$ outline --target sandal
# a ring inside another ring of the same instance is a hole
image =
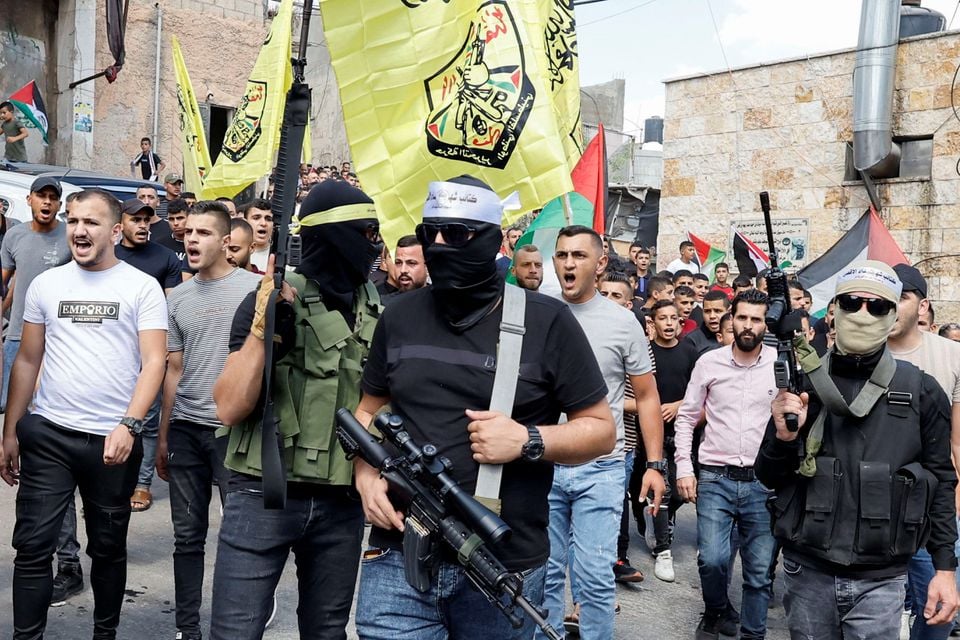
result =
[[[131,508],[133,512],[142,512],[148,510],[152,505],[152,494],[148,488],[136,488],[130,500]]]

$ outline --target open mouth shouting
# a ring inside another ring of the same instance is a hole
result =
[[[88,258],[92,256],[94,248],[93,244],[87,237],[82,237],[74,236],[73,241],[73,248],[75,256],[78,259]]]

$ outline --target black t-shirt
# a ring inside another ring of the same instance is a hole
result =
[[[443,319],[428,286],[399,296],[381,315],[360,385],[366,394],[389,397],[392,411],[405,419],[405,427],[417,444],[433,443],[453,464],[452,476],[469,494],[474,492],[478,467],[471,454],[465,409],[487,409],[490,401],[496,365],[496,355],[502,309],[498,309],[462,334],[455,333]],[[562,302],[528,290],[521,362],[513,418],[522,424],[556,425],[561,413],[587,408],[605,398],[606,387],[595,357],[578,322]],[[531,568],[544,563],[549,554],[547,499],[553,476],[553,463],[515,461],[505,465],[501,488],[502,516],[514,531],[509,542],[495,546],[494,551],[509,569]],[[374,529],[369,539],[373,546],[399,548],[400,533]]]
[[[140,248],[132,249],[119,244],[115,245],[115,254],[117,258],[135,267],[141,271],[155,278],[163,289],[169,289],[175,287],[182,282],[181,268],[181,262],[172,251],[154,242],[148,242]]]
[[[181,271],[191,273],[196,273],[189,266],[185,251],[185,243],[181,240],[177,240],[173,235],[172,230],[166,221],[162,220],[151,226],[151,240],[173,252],[181,262]]]
[[[656,365],[656,372],[655,379],[661,403],[672,403],[683,399],[698,355],[693,343],[685,339],[680,339],[677,345],[671,348],[665,348],[651,340],[650,345],[653,352]],[[665,434],[674,435],[674,421],[664,424]]]
[[[154,172],[151,171],[150,160],[150,155],[153,155],[154,166],[156,169],[162,162],[159,156],[151,152],[148,154],[141,153],[138,163],[141,171],[142,177],[145,180],[150,180]]]

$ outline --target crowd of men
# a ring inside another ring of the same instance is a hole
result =
[[[489,547],[508,570],[523,573],[524,596],[545,609],[550,626],[589,640],[613,638],[617,584],[645,580],[627,556],[633,525],[642,537],[652,528],[655,578],[672,583],[676,512],[689,502],[696,511],[698,564],[704,611],[693,638],[764,638],[774,575],[782,570],[792,638],[898,638],[903,608],[913,613],[911,638],[946,638],[956,613],[957,470],[960,453],[960,327],[953,322],[937,327],[924,276],[913,266],[860,261],[842,273],[824,318],[811,316],[812,297],[797,280],[787,283],[788,314],[799,328],[786,339],[770,326],[769,271],[732,278],[728,264],[717,264],[712,278],[701,271],[688,241],[667,270],[654,273],[652,249],[635,242],[623,258],[592,228],[563,227],[550,253],[520,242],[522,228],[503,228],[501,201],[486,184],[468,175],[432,184],[416,232],[385,248],[373,204],[345,163],[338,169],[304,167],[296,222],[303,258],[274,297],[273,214],[266,199],[197,201],[177,174],[164,175],[165,199],[146,184],[124,203],[96,188],[70,195],[62,222],[60,183],[38,177],[28,198],[33,219],[5,230],[0,255],[10,321],[4,336],[0,476],[18,491],[14,533],[13,638],[42,638],[48,611],[84,589],[74,494],[81,496],[94,599],[94,638],[116,638],[126,579],[126,539],[131,513],[151,508],[154,474],[169,483],[176,610],[169,634],[180,640],[201,639],[200,602],[211,597],[210,638],[259,639],[272,615],[274,594],[290,552],[296,557],[301,638],[344,638],[360,574],[355,622],[360,638],[549,638],[528,616],[518,629],[471,584],[457,555],[440,548],[413,559],[406,534],[417,525],[379,471],[359,458],[348,462],[335,434],[335,412],[347,407],[366,426],[388,406],[418,444],[432,443],[451,462],[450,475],[469,493],[490,487],[513,536]],[[287,497],[282,509],[265,508],[263,405],[274,406],[286,465]],[[223,505],[211,595],[202,593],[204,560],[214,485]],[[795,349],[803,391],[778,388],[778,350]],[[502,373],[499,346],[507,330],[522,335],[516,372]],[[495,377],[511,374],[512,406],[500,411],[492,398]],[[145,178],[163,169],[146,138],[137,165]],[[520,316],[506,316],[507,274],[520,289]],[[731,599],[728,588],[736,554],[743,570],[742,597]],[[539,294],[545,268],[556,271],[559,296]],[[264,387],[267,336],[276,329],[270,388]],[[568,579],[574,607],[565,608]],[[373,526],[362,548],[365,521]]]

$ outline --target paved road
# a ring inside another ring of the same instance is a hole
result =
[[[695,557],[695,520],[692,508],[686,507],[679,513],[678,538],[674,550],[677,581],[665,584],[653,577],[653,560],[645,543],[634,531],[630,558],[647,576],[647,580],[637,586],[618,587],[618,599],[622,608],[616,623],[615,640],[690,640],[702,609]],[[133,515],[130,529],[128,587],[119,637],[150,640],[173,639],[175,634],[173,611],[172,536],[166,485],[158,480],[155,489],[155,504],[149,511]],[[0,483],[0,637],[10,637],[12,627],[11,610],[12,550],[9,545],[13,524],[15,491]],[[47,640],[78,640],[91,637],[92,596],[89,589],[71,600],[65,606],[51,610],[46,635]],[[281,608],[276,621],[264,636],[265,640],[297,639],[295,576],[293,562],[289,562],[280,586]],[[209,619],[209,598],[214,556],[213,549],[219,524],[218,502],[215,496],[211,511],[210,552],[207,556],[206,593],[202,614],[205,632]],[[787,640],[782,606],[778,604],[770,610],[768,639]],[[730,598],[739,606],[739,579],[735,579]],[[88,575],[89,563],[83,555],[84,573]],[[357,638],[351,626],[348,637]],[[777,594],[783,593],[778,582]],[[81,544],[86,538],[81,531]]]

